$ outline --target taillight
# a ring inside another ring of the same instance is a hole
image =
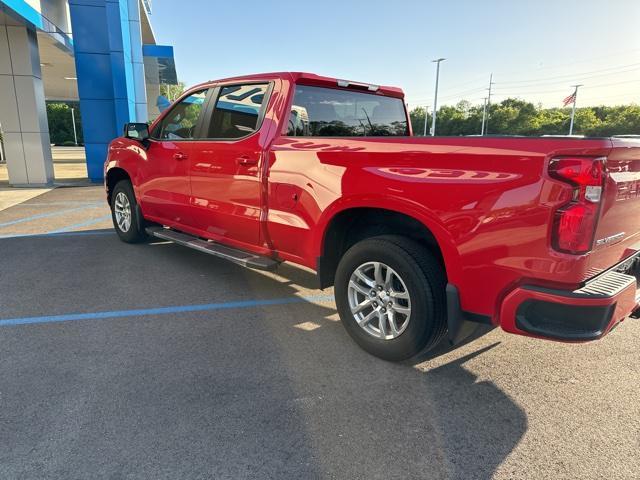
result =
[[[556,211],[552,234],[552,244],[555,249],[563,252],[575,254],[582,254],[591,251],[599,212],[605,176],[604,158],[558,158],[550,161],[549,172],[550,176],[569,184],[573,187],[572,197],[569,202]]]

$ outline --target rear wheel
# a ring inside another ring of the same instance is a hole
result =
[[[145,223],[142,217],[134,195],[133,188],[129,180],[121,180],[116,185],[111,196],[111,208],[114,227],[120,239],[128,243],[137,243],[145,240],[147,237],[144,227]]]
[[[446,300],[445,293],[446,279],[442,266],[430,252],[419,244],[405,237],[386,235],[363,240],[349,249],[342,258],[337,269],[335,281],[335,297],[341,320],[347,331],[362,348],[375,356],[392,361],[407,360],[436,346],[443,338],[446,332]]]

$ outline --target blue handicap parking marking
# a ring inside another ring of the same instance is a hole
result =
[[[105,221],[111,218],[111,215],[100,216],[102,217],[90,219],[83,222],[78,223],[66,226],[46,233],[50,234],[54,234],[68,232],[78,228],[81,228]]]
[[[2,223],[0,223],[0,228],[18,224],[23,223],[29,222],[40,219],[53,217],[84,210],[96,208],[100,205],[95,204],[91,204],[80,207],[68,209],[57,210],[53,212],[43,213],[21,218],[14,220]]]
[[[29,237],[67,237],[71,236],[110,235],[115,234],[115,230],[111,229],[106,230],[98,230],[76,231],[66,231],[45,233],[23,234],[14,234],[0,235],[0,239],[28,238]]]
[[[186,313],[232,309],[249,308],[310,302],[324,302],[333,300],[332,295],[315,295],[311,296],[294,296],[270,299],[248,300],[217,303],[161,307],[143,309],[123,310],[53,315],[0,319],[0,327],[34,324],[40,324],[89,320],[99,320],[128,317],[132,317]]]

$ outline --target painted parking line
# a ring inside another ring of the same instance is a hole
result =
[[[44,233],[26,234],[22,234],[0,235],[0,239],[30,238],[45,237],[67,237],[71,236],[110,235],[115,234],[115,230],[109,229],[107,230],[101,230],[79,231],[72,231],[56,233]]]
[[[44,218],[48,218],[52,217],[89,209],[96,208],[98,207],[95,205],[88,205],[76,208],[59,210],[52,212],[34,215],[14,220],[8,222],[0,223],[0,228],[18,224],[32,221]]]
[[[12,234],[0,235],[0,239],[20,238],[31,237],[38,237],[57,236],[63,234],[81,234],[84,232],[73,232],[73,230],[93,225],[110,219],[112,215],[106,215],[98,218],[94,218],[78,223],[70,225],[54,230],[48,232],[33,234]],[[87,232],[87,234],[101,234],[114,233],[110,230],[105,232]]]
[[[79,313],[30,317],[23,317],[4,319],[0,319],[0,327],[34,324],[40,324],[90,320],[99,320],[128,317],[134,317],[210,311],[260,307],[311,302],[325,302],[334,300],[332,295],[315,295],[313,296],[296,296],[270,299],[258,300],[235,301],[231,302],[190,305],[163,307],[143,309],[108,311],[99,312]]]
[[[61,206],[89,206],[97,206],[106,205],[106,201],[97,202],[75,201],[57,201],[42,203],[43,202],[29,203],[28,201],[14,205],[12,207],[38,207]]]

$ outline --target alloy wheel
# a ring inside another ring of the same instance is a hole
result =
[[[129,200],[127,196],[124,192],[118,192],[115,199],[114,204],[114,212],[117,225],[120,230],[124,233],[128,232],[131,226],[131,205]]]
[[[348,299],[351,312],[358,325],[369,334],[379,339],[390,340],[397,338],[407,329],[411,316],[411,299],[405,283],[398,273],[386,264],[379,262],[366,262],[355,269],[350,278],[348,286]]]

